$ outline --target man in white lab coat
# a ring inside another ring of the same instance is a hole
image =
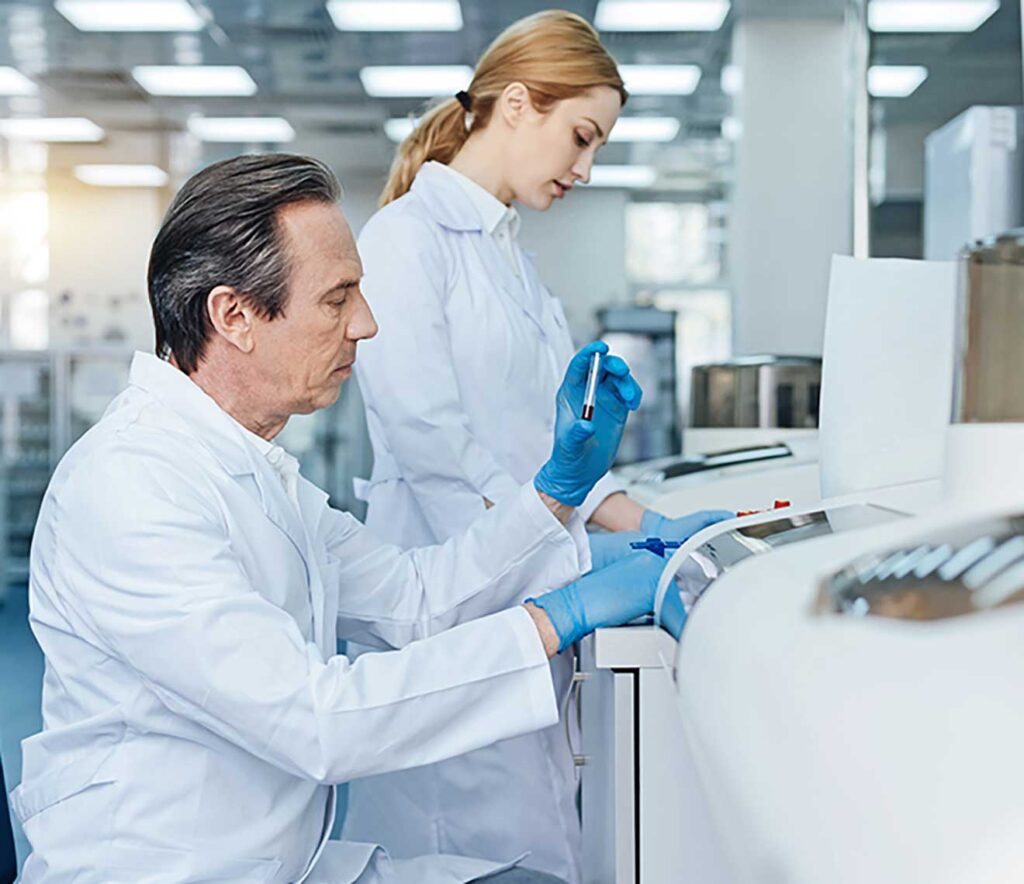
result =
[[[634,553],[591,575],[587,540],[574,508],[610,465],[628,411],[639,403],[639,391],[621,360],[606,357],[593,424],[576,420],[591,345],[578,354],[560,391],[553,455],[534,480],[444,545],[405,552],[376,540],[353,517],[328,507],[325,494],[299,475],[296,461],[271,441],[293,413],[309,413],[334,401],[355,360],[357,343],[378,331],[359,289],[361,269],[353,238],[338,206],[338,183],[324,165],[306,158],[273,155],[236,158],[207,168],[190,180],[173,203],[152,250],[149,281],[160,358],[136,353],[128,387],[63,460],[46,493],[33,542],[30,585],[31,625],[46,657],[42,732],[24,743],[24,778],[12,801],[34,850],[23,871],[24,882],[451,882],[512,874],[516,880],[552,880],[510,868],[518,857],[391,859],[375,845],[326,841],[334,820],[335,785],[353,778],[429,763],[552,724],[558,718],[548,658],[595,626],[626,621],[650,608],[660,568],[658,558]],[[395,650],[350,661],[335,651],[338,637]]]

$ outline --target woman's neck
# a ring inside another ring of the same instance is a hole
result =
[[[507,206],[513,202],[514,195],[501,172],[498,152],[485,136],[485,132],[472,134],[449,164],[451,168],[477,183]]]

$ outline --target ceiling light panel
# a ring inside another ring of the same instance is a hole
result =
[[[137,66],[132,69],[132,76],[150,95],[163,96],[249,96],[257,91],[256,84],[244,68],[236,66],[179,65],[161,66]]]
[[[467,88],[472,79],[473,71],[467,66],[440,66],[365,66],[359,73],[365,91],[372,97],[433,97],[450,95]]]
[[[922,66],[871,66],[868,71],[867,82],[869,94],[877,98],[902,98],[911,95],[924,82],[928,75],[928,69]]]
[[[0,95],[7,96],[25,96],[35,94],[38,90],[36,84],[13,67],[5,66],[0,66]]]
[[[294,130],[285,118],[277,117],[196,117],[189,118],[188,127],[190,132],[201,140],[209,142],[240,143],[284,143],[292,141],[295,136]]]
[[[168,174],[157,166],[149,165],[115,164],[91,164],[74,166],[74,176],[84,183],[95,186],[118,187],[162,187],[168,183]]]
[[[120,32],[141,31],[165,31],[180,32],[201,30],[205,23],[188,0],[56,0],[55,8],[78,29],[84,31]]]
[[[592,167],[589,186],[600,187],[641,188],[652,186],[657,177],[656,171],[652,166],[632,165],[596,165]]]
[[[595,25],[600,31],[717,31],[722,25],[730,9],[729,0],[600,0],[595,17]]]
[[[1000,0],[871,0],[868,7],[868,23],[871,30],[877,32],[973,32],[997,11]]]
[[[723,118],[720,128],[721,134],[726,141],[735,142],[741,140],[743,129],[741,120],[732,116]]]
[[[732,64],[728,64],[723,67],[721,72],[720,85],[723,93],[730,96],[738,95],[742,90],[742,70],[738,65]]]
[[[680,127],[680,120],[670,117],[620,117],[612,129],[609,138],[609,142],[668,142],[673,140],[678,134]]]
[[[387,119],[384,124],[384,130],[387,137],[394,142],[399,143],[405,140],[413,131],[418,121],[408,117],[401,117]]]
[[[619,70],[625,82],[626,89],[633,95],[691,95],[696,89],[701,77],[701,69],[695,65],[620,65]]]
[[[96,142],[102,140],[105,134],[102,128],[86,118],[14,118],[0,120],[0,135],[10,140],[17,140],[47,142]]]
[[[463,21],[459,0],[328,0],[327,9],[336,28],[346,31],[458,31],[462,29]]]

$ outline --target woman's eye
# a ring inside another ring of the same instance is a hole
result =
[[[590,143],[591,143],[589,139],[577,132],[576,135],[576,142],[579,147],[584,148],[589,147]]]

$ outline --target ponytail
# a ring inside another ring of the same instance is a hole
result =
[[[480,59],[467,92],[446,100],[428,112],[399,148],[380,201],[382,207],[405,194],[422,165],[432,160],[448,165],[472,133],[485,128],[500,95],[510,83],[521,82],[529,89],[532,105],[544,114],[557,102],[580,95],[593,88],[607,86],[617,90],[623,105],[628,96],[615,62],[601,43],[596,29],[580,16],[560,10],[547,10],[530,16],[515,23],[498,36]]]
[[[463,106],[457,98],[450,98],[433,108],[426,114],[413,131],[400,145],[379,203],[382,207],[403,195],[408,191],[419,169],[427,162],[434,160],[448,165],[468,138],[467,115]]]

